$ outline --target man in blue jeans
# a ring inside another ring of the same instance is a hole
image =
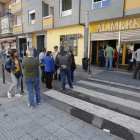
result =
[[[69,86],[72,90],[73,88],[73,86],[71,76],[71,72],[70,67],[72,63],[72,61],[71,56],[67,53],[69,52],[64,51],[64,47],[62,46],[60,46],[60,51],[57,55],[55,61],[55,65],[56,65],[60,68],[60,72],[62,81],[62,92],[65,92],[65,87],[66,79],[66,75],[68,80]]]
[[[110,63],[110,71],[112,71],[112,65],[114,52],[112,47],[109,45],[108,45],[104,52],[104,56],[106,59],[105,69],[107,70],[108,68],[108,63]]]
[[[29,96],[29,102],[28,106],[32,109],[35,107],[34,100],[34,88],[36,92],[36,104],[39,105],[40,105],[41,100],[40,93],[40,86],[39,71],[39,62],[40,64],[39,58],[35,57],[33,57],[33,49],[28,49],[26,52],[27,58],[25,59],[23,59],[22,66],[24,70],[25,80],[25,81],[27,88]]]

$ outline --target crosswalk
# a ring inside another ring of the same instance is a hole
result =
[[[53,90],[51,90],[44,93],[44,94],[52,98],[67,104],[71,106],[79,109],[89,113],[93,115],[111,122],[123,127],[127,129],[137,133],[140,134],[140,124],[139,116],[135,117],[134,118],[132,113],[132,115],[126,115],[126,114],[122,112],[122,113],[109,109],[111,108],[106,108],[88,101],[79,98],[72,95],[62,93],[59,91]],[[140,98],[140,93],[135,91],[123,89],[118,87],[113,86],[105,85],[101,83],[96,83],[89,81],[89,79],[85,80],[81,80],[77,82],[79,86],[75,86],[73,90],[75,93],[82,94],[86,97],[91,97],[100,100],[101,102],[104,101],[106,101],[102,104],[107,105],[105,102],[106,102],[112,105],[118,105],[127,108],[128,110],[130,109],[134,111],[139,112],[140,110],[140,103],[129,99],[128,101],[127,96],[131,96],[135,97]],[[109,91],[110,91],[110,93],[115,91],[116,95],[118,93],[126,96],[126,99],[120,98],[122,97],[117,97],[113,94],[107,94],[103,92],[99,92],[89,88],[94,87]],[[79,85],[80,83],[80,87]]]

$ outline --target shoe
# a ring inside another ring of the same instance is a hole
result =
[[[62,90],[62,87],[61,90],[64,94],[65,92],[65,90]]]
[[[16,96],[14,97],[20,97],[18,98],[22,97],[22,95],[18,93],[14,95]]]
[[[7,95],[10,100],[11,98],[11,93],[9,92],[7,92]]]
[[[33,106],[32,108],[28,102],[28,106],[30,109],[34,109],[34,108]]]
[[[134,76],[133,79],[136,79]]]
[[[40,103],[35,103],[38,105],[40,105]]]

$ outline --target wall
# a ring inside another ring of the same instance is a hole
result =
[[[91,22],[103,20],[116,18],[123,17],[124,4],[124,0],[111,0],[111,5],[106,7],[93,10],[91,8],[92,4],[92,0],[81,0],[81,17],[80,21],[81,23],[85,23],[85,17],[86,19],[85,15],[86,11],[89,11],[89,22]]]
[[[140,14],[140,0],[132,0],[134,1],[130,0],[125,0],[125,4],[124,8],[125,16],[127,16],[135,14]]]
[[[0,3],[0,12],[4,10],[4,4],[2,3]]]
[[[12,5],[12,0],[9,0],[8,2],[4,4],[4,9],[10,8],[8,7],[11,3]]]
[[[42,20],[42,9],[41,11],[42,7],[42,0],[24,0],[22,1],[23,11],[23,21],[24,29],[24,33],[33,32],[37,31],[42,30],[42,23],[43,25]],[[27,13],[31,10],[32,10],[35,9],[35,24],[33,25],[29,25],[28,14],[30,13]]]
[[[82,26],[78,25],[80,26],[75,26],[64,28],[59,29],[55,29],[48,31],[47,32],[47,51],[54,51],[53,48],[56,44],[59,48],[60,46],[60,37],[61,35],[65,35],[76,34],[81,33],[83,37],[80,39],[78,39],[78,56],[75,56],[75,60],[77,65],[82,65],[82,59],[84,55],[84,26]]]
[[[54,0],[54,8],[55,6],[54,11],[54,18],[55,16],[54,22],[54,26],[55,28],[60,27],[66,26],[75,25],[79,24],[79,0],[72,0],[72,15],[71,15],[64,17],[60,17],[60,6],[59,8],[60,3],[59,1],[61,0]]]

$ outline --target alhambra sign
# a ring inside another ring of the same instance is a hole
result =
[[[113,31],[126,30],[135,29],[139,29],[140,27],[140,18],[136,18],[138,19],[132,19],[117,21],[104,23],[91,25],[90,28],[91,31],[89,32],[102,32]]]

